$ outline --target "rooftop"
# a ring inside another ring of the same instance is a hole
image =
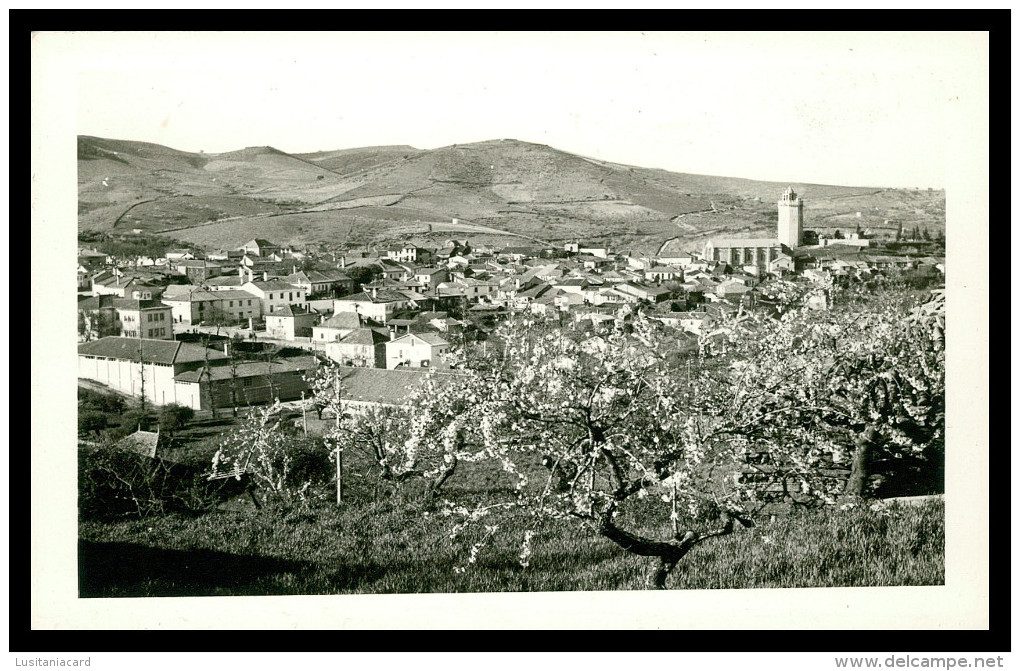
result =
[[[779,247],[781,244],[777,238],[713,238],[708,241],[716,248],[735,248],[758,247]]]
[[[314,356],[302,356],[298,357],[275,359],[270,362],[260,361],[248,361],[232,365],[214,365],[180,373],[174,376],[175,381],[196,383],[207,380],[225,380],[235,378],[254,377],[291,372],[302,372],[315,369],[317,365],[317,361]]]
[[[78,345],[78,355],[97,356],[115,359],[138,361],[140,357],[144,362],[170,365],[208,360],[216,360],[228,358],[223,352],[188,343],[175,341],[111,336]]]
[[[457,379],[458,373],[431,373],[427,370],[403,369],[385,369],[362,367],[340,367],[342,383],[344,387],[346,397],[354,401],[377,403],[391,405],[401,405],[407,402],[412,392],[432,375],[438,385],[447,384]]]
[[[159,433],[139,430],[119,441],[114,446],[115,448],[129,451],[155,459],[159,440]]]
[[[374,346],[389,341],[390,338],[388,330],[379,328],[356,328],[338,341],[344,344],[357,345],[369,345]]]
[[[421,340],[432,346],[442,346],[449,345],[449,342],[439,334],[422,332],[423,333],[410,333],[392,340],[395,343],[416,338]]]
[[[358,313],[350,312],[337,312],[329,318],[323,321],[318,327],[325,328],[348,329],[358,329],[361,325],[361,318]]]

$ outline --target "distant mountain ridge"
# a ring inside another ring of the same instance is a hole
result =
[[[680,173],[607,162],[520,140],[494,140],[422,150],[405,145],[380,146],[291,154],[270,146],[256,146],[218,154],[190,153],[150,143],[78,136],[79,230],[143,229],[205,244],[228,245],[255,235],[293,244],[320,241],[358,243],[438,237],[456,232],[515,235],[551,242],[582,238],[601,238],[643,248],[656,248],[672,237],[696,242],[710,235],[768,234],[774,224],[775,200],[788,184]],[[810,208],[839,224],[846,209],[867,205],[855,224],[882,225],[890,218],[928,217],[937,223],[940,201],[944,217],[944,193],[793,183]]]

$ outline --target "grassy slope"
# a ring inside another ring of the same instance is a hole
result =
[[[114,524],[82,523],[80,531],[83,547],[84,596],[131,596],[538,591],[644,589],[650,561],[629,555],[615,545],[566,522],[548,522],[537,526],[530,568],[524,569],[516,562],[524,526],[508,530],[480,553],[477,562],[460,575],[453,568],[465,565],[472,539],[450,542],[447,519],[414,503],[404,505],[389,501],[337,510],[330,508],[286,515],[222,511],[191,519],[180,515]],[[861,509],[782,517],[749,530],[702,544],[683,560],[669,586],[676,589],[732,589],[789,587],[931,585],[944,583],[944,520],[941,502],[918,508],[895,507],[884,513]],[[104,558],[116,551],[116,571],[103,570]]]
[[[471,545],[479,539],[476,529],[454,543],[449,538],[451,519],[440,515],[441,507],[423,504],[417,482],[388,497],[372,475],[372,462],[356,450],[345,456],[347,505],[337,510],[328,484],[321,492],[322,500],[305,509],[283,512],[238,509],[191,516],[180,514],[112,522],[85,521],[79,527],[83,596],[144,596],[598,590],[644,589],[651,561],[630,555],[614,544],[567,521],[534,522],[522,517],[500,519],[502,531],[464,574],[453,570],[465,566]],[[944,505],[934,500],[920,507],[891,507],[885,512],[862,507],[759,519],[757,527],[701,544],[682,561],[669,584],[674,589],[710,589],[846,586],[929,585],[944,583]],[[443,490],[443,498],[470,507],[508,498],[507,479],[497,465],[481,462],[462,464]],[[207,464],[232,420],[227,412],[218,420],[197,421],[179,434],[178,459]],[[649,497],[624,511],[625,527],[647,536],[669,538],[669,522]],[[535,530],[531,567],[523,570],[516,561],[525,529]],[[529,475],[533,486],[542,487],[547,473],[537,462]],[[323,423],[309,415],[309,431],[317,436]]]

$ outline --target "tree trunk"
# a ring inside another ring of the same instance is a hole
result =
[[[870,474],[870,468],[873,451],[877,441],[878,433],[874,428],[869,426],[859,434],[855,442],[856,446],[851,468],[851,472],[846,486],[845,495],[852,497],[859,497],[863,495],[865,485]]]
[[[447,466],[433,481],[429,483],[426,494],[427,498],[431,499],[436,497],[440,489],[445,483],[454,474],[459,460],[454,456]]]
[[[736,518],[728,513],[724,513],[724,523],[722,527],[700,534],[690,530],[675,535],[675,541],[660,541],[640,536],[621,529],[614,524],[615,507],[611,506],[599,519],[599,533],[632,554],[654,557],[660,560],[649,577],[649,581],[655,589],[666,589],[666,580],[677,564],[696,544],[713,537],[732,533],[734,519],[738,519],[743,526],[752,526],[751,522],[742,518]]]

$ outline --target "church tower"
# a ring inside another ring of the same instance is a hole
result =
[[[783,193],[778,203],[778,239],[781,244],[792,249],[800,246],[803,232],[803,202],[792,189],[792,187],[788,187]]]

